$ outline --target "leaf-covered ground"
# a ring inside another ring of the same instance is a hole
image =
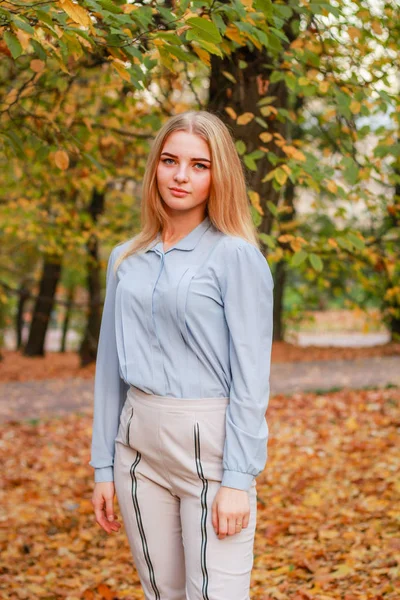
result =
[[[400,388],[382,390],[344,391],[322,395],[308,394],[271,397],[267,415],[270,430],[269,455],[266,469],[258,478],[258,521],[251,592],[251,600],[324,600],[339,598],[346,600],[371,599],[394,600],[399,598],[400,578],[399,498],[400,494],[398,440]],[[0,598],[15,599],[143,599],[123,528],[117,534],[107,535],[95,522],[91,504],[93,471],[88,464],[91,430],[91,414],[72,414],[61,418],[51,418],[37,422],[11,422],[1,427],[1,516]]]
[[[95,364],[93,363],[84,368],[80,367],[78,354],[74,352],[57,353],[53,352],[47,352],[45,357],[25,357],[19,352],[8,350],[2,350],[3,359],[0,363],[0,382],[41,380],[42,379],[83,378],[92,379],[95,372]],[[286,342],[274,342],[272,350],[272,363],[303,362],[308,362],[326,360],[352,360],[372,357],[400,355],[400,342],[392,342],[376,346],[355,348],[351,347],[327,347],[311,346],[303,347]]]

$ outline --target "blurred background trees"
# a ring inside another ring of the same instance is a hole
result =
[[[68,328],[76,333],[82,365],[95,360],[102,305],[106,261],[112,245],[135,234],[140,226],[140,184],[150,142],[165,118],[193,107],[215,111],[229,125],[245,167],[252,213],[260,233],[260,243],[272,269],[275,282],[274,338],[283,339],[288,326],[296,326],[310,309],[374,307],[395,340],[400,334],[400,285],[399,244],[400,193],[399,8],[396,2],[327,0],[323,2],[303,0],[273,2],[269,0],[156,2],[64,1],[35,3],[3,2],[0,6],[0,161],[2,176],[0,207],[0,331],[15,329],[16,346],[28,356],[43,355],[49,327],[61,331],[59,351],[65,351]]]

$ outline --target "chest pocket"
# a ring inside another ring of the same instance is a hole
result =
[[[186,306],[188,293],[191,281],[200,267],[197,265],[188,268],[184,273],[179,282],[177,289],[176,309],[177,311],[177,322],[182,336],[188,346],[190,346],[189,336],[186,321]]]

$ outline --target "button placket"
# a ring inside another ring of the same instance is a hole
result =
[[[151,315],[149,319],[149,328],[152,333],[152,345],[154,361],[154,373],[155,377],[162,377],[162,384],[161,389],[163,390],[163,394],[165,395],[166,381],[163,355],[157,331],[156,322],[156,309],[154,299],[157,286],[159,280],[165,265],[164,260],[165,260],[164,253],[156,249],[156,253],[161,257],[159,272],[151,293]]]

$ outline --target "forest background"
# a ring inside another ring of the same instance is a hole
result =
[[[3,345],[5,328],[15,328],[16,346],[27,356],[43,356],[48,326],[62,329],[60,351],[65,350],[68,329],[78,330],[80,363],[85,366],[95,360],[101,315],[106,262],[112,245],[133,236],[140,226],[140,185],[148,149],[155,132],[167,117],[193,107],[214,110],[229,125],[244,163],[254,223],[258,226],[260,243],[274,274],[274,340],[284,340],[286,326],[294,327],[316,308],[374,309],[394,341],[400,335],[400,271],[399,254],[400,182],[399,7],[395,1],[282,1],[260,0],[232,1],[132,2],[93,0],[76,4],[70,0],[55,2],[2,2],[0,6],[0,99],[0,161],[2,176],[0,207],[0,326]],[[23,339],[24,326],[30,333]]]
[[[215,111],[229,126],[246,171],[249,200],[261,247],[274,274],[274,335],[267,466],[257,479],[258,520],[251,585],[252,600],[397,600],[399,585],[399,469],[398,458],[400,318],[400,62],[400,8],[397,0],[146,0],[125,2],[120,0],[0,0],[0,459],[2,466],[0,493],[0,595],[8,600],[109,600],[121,598],[144,600],[125,536],[109,536],[96,525],[91,502],[94,475],[89,464],[92,426],[93,374],[105,287],[105,270],[111,247],[139,231],[141,183],[146,157],[154,134],[169,116],[193,107]],[[354,347],[323,355],[282,342],[311,315],[325,315],[321,326],[327,330],[347,328],[347,317],[365,312],[365,329],[384,327],[391,342],[380,347],[356,349],[374,357],[355,361]],[[67,362],[70,333],[76,333],[75,365]],[[44,352],[55,329],[59,334],[55,352]],[[14,332],[13,352],[5,344],[9,332]],[[273,362],[280,347],[281,366]]]

